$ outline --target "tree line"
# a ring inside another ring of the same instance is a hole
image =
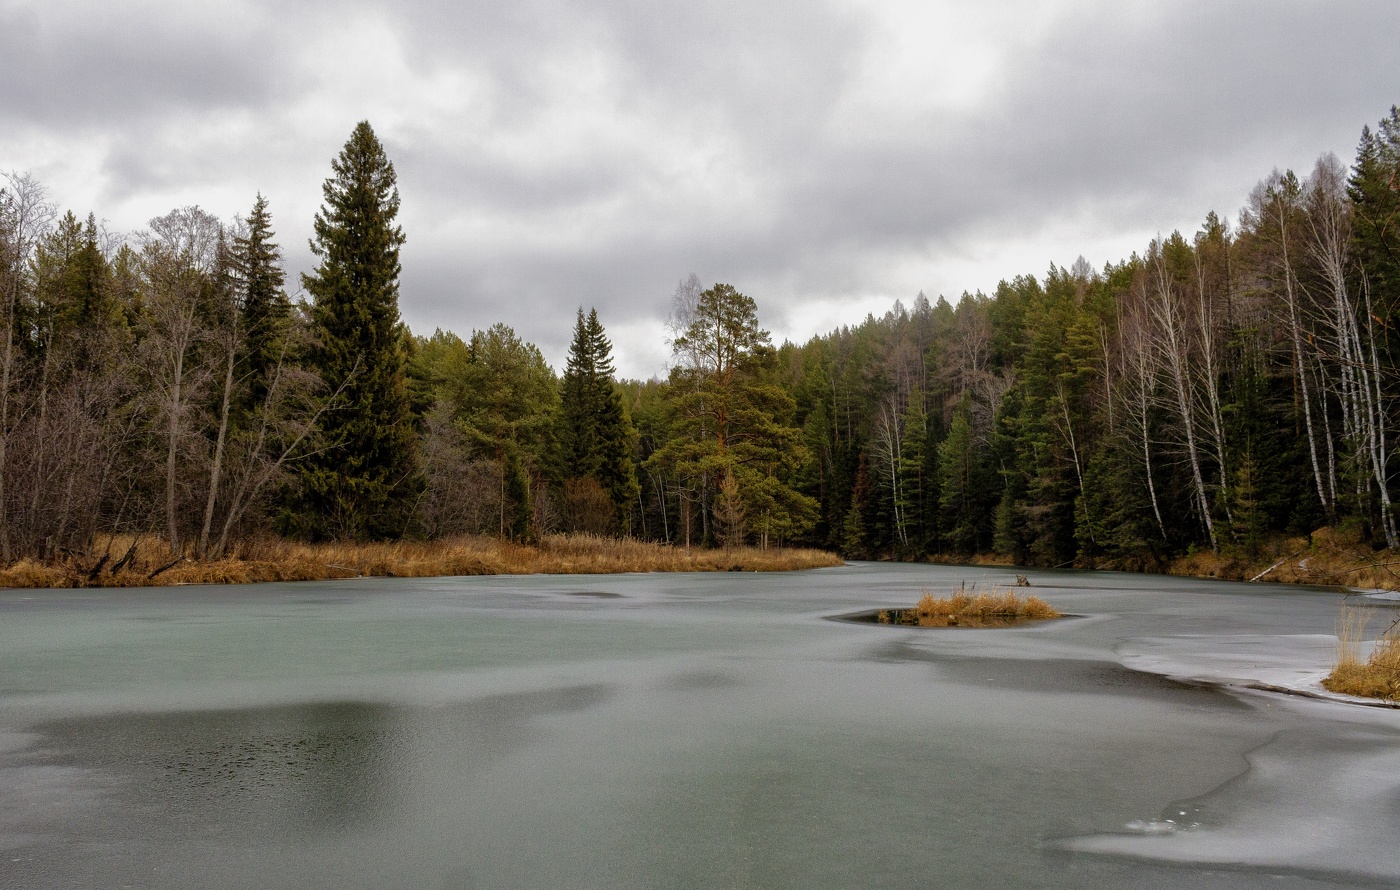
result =
[[[956,300],[924,298],[801,344],[773,345],[753,299],[727,284],[682,280],[671,300],[672,367],[666,380],[617,380],[606,332],[595,310],[578,309],[566,366],[559,374],[507,325],[414,336],[398,318],[399,198],[393,166],[368,123],[360,123],[331,167],[311,244],[319,265],[301,279],[309,300],[290,300],[268,200],[259,195],[248,215],[228,224],[193,206],[172,211],[132,238],[111,236],[91,216],[59,215],[32,177],[10,174],[0,200],[0,560],[90,551],[117,534],[161,535],[173,554],[217,557],[262,534],[335,541],[486,533],[524,541],[558,531],[634,537],[689,546],[820,545],[853,557],[929,558],[995,551],[1023,564],[1151,567],[1194,548],[1255,554],[1270,536],[1334,525],[1378,546],[1400,546],[1393,495],[1399,337],[1391,335],[1400,282],[1400,114],[1396,111],[1364,130],[1351,168],[1325,154],[1305,177],[1275,170],[1258,184],[1233,225],[1211,213],[1195,234],[1162,236],[1131,257],[1095,270],[1082,260]]]

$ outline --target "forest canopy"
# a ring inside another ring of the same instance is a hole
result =
[[[114,534],[159,535],[173,555],[219,556],[253,535],[353,541],[488,534],[524,541],[563,531],[699,546],[820,546],[854,557],[964,557],[989,550],[1020,564],[1154,567],[1192,549],[1256,553],[1268,538],[1334,526],[1378,547],[1400,547],[1394,496],[1400,345],[1400,113],[1395,110],[1363,131],[1351,166],[1325,154],[1308,172],[1274,171],[1258,182],[1234,222],[1209,212],[1196,232],[1173,232],[1098,270],[1083,262],[1003,280],[993,292],[912,301],[801,344],[774,344],[760,323],[760,298],[727,283],[683,279],[672,296],[673,364],[666,380],[617,380],[604,318],[580,305],[565,369],[558,373],[508,326],[487,320],[471,334],[412,334],[398,317],[399,199],[393,165],[367,121],[357,125],[327,177],[312,246],[320,265],[303,280],[309,300],[288,298],[272,200],[257,194],[246,216],[225,222],[196,207],[177,208],[130,237],[106,232],[92,213],[59,212],[40,183],[24,173],[5,176],[0,194],[0,562],[89,551]]]

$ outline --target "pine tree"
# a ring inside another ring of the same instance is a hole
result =
[[[360,122],[332,165],[333,175],[323,186],[324,204],[315,218],[312,251],[321,261],[314,273],[303,276],[303,284],[314,300],[311,312],[316,343],[309,358],[331,391],[339,393],[336,407],[325,415],[322,425],[325,449],[308,462],[302,477],[302,502],[292,525],[313,537],[384,538],[402,533],[416,482],[414,441],[405,382],[405,335],[398,312],[399,249],[406,239],[394,221],[400,205],[394,169],[368,122]]]
[[[789,484],[800,466],[811,460],[799,429],[791,424],[796,402],[776,379],[777,361],[767,332],[759,326],[755,301],[726,284],[719,284],[699,294],[672,346],[679,362],[672,371],[670,383],[678,436],[649,458],[649,466],[670,468],[711,498],[706,506],[712,510],[724,479],[731,479],[762,544],[766,537],[790,538],[803,534],[816,522],[818,503]]]

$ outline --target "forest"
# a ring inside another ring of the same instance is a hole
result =
[[[93,213],[61,212],[30,175],[5,176],[0,208],[0,563],[95,552],[116,535],[158,537],[172,555],[214,559],[250,540],[375,541],[485,535],[526,542],[556,533],[582,533],[698,547],[821,547],[851,558],[958,559],[989,553],[1018,564],[1153,569],[1186,552],[1257,553],[1269,539],[1331,527],[1375,548],[1400,546],[1394,495],[1400,332],[1392,331],[1400,288],[1400,110],[1373,127],[1364,127],[1350,168],[1328,153],[1302,174],[1273,171],[1260,180],[1233,222],[1210,212],[1195,233],[1174,232],[1099,270],[1082,260],[951,300],[923,296],[802,344],[771,342],[755,299],[731,285],[684,278],[670,297],[672,364],[667,379],[618,380],[598,312],[579,307],[566,366],[556,371],[506,324],[486,324],[468,335],[411,333],[399,317],[399,194],[393,165],[368,122],[360,123],[331,167],[311,244],[319,266],[300,281],[307,298],[291,299],[269,200],[259,194],[246,215],[230,223],[195,207],[177,208],[131,236],[107,232]]]

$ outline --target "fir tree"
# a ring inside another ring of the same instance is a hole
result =
[[[1350,247],[1358,275],[1363,309],[1377,323],[1370,333],[1375,340],[1372,350],[1379,372],[1389,385],[1392,395],[1400,378],[1400,334],[1394,320],[1400,316],[1400,108],[1392,106],[1388,115],[1380,121],[1375,131],[1364,128],[1348,189],[1353,225]]]
[[[868,545],[864,514],[867,510],[871,488],[865,455],[861,454],[852,489],[849,508],[841,525],[841,554],[848,558],[869,558]]]
[[[975,552],[980,541],[983,518],[979,513],[980,483],[974,437],[964,409],[960,409],[954,418],[946,438],[939,448],[940,464],[940,525],[946,545],[955,553],[968,554]]]
[[[568,480],[593,479],[606,491],[613,505],[613,525],[618,532],[627,532],[633,504],[640,490],[631,453],[635,434],[623,408],[621,396],[614,385],[610,343],[594,309],[585,317],[580,307],[561,388],[562,404],[558,435],[563,476]]]
[[[923,407],[923,393],[916,391],[911,393],[903,421],[903,439],[901,444],[899,472],[901,483],[898,498],[903,536],[907,542],[905,555],[920,556],[927,551],[929,532],[925,524],[929,512],[928,505],[929,498],[927,473],[928,467],[927,442],[928,438],[927,417]]]
[[[281,359],[285,329],[290,313],[290,304],[283,288],[285,274],[282,268],[280,247],[274,242],[267,199],[259,194],[246,222],[247,230],[234,238],[233,265],[238,281],[238,297],[244,335],[241,356],[246,376],[246,387],[243,392],[246,408],[259,405],[266,399],[270,376]]]
[[[394,221],[400,204],[394,169],[368,122],[360,122],[332,165],[333,175],[323,186],[324,204],[316,216],[311,249],[321,260],[315,272],[302,278],[313,299],[311,314],[316,341],[310,359],[331,391],[339,394],[336,406],[323,418],[324,449],[306,465],[302,478],[302,501],[293,525],[314,537],[384,538],[401,534],[415,485],[415,451],[405,381],[405,338],[398,312],[399,249],[406,239]]]

